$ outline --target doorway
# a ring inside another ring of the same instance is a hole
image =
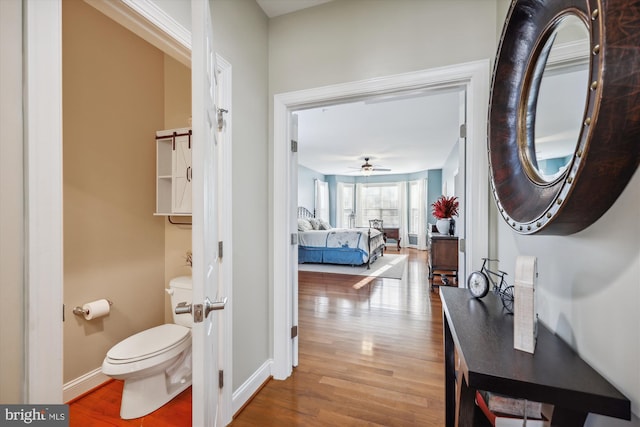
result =
[[[24,331],[28,344],[25,356],[27,373],[25,399],[30,402],[63,403],[62,350],[63,281],[62,274],[62,77],[61,39],[62,29],[62,1],[51,0],[46,2],[30,1],[25,2],[25,64],[25,83],[29,92],[25,95],[27,131],[26,148],[29,152],[25,175],[30,187],[25,197],[30,213],[25,217],[29,231],[28,278],[27,284],[28,307],[39,307],[29,313],[29,329]],[[226,125],[231,125],[231,65],[221,58],[217,61],[222,98],[230,104],[222,104],[229,113],[225,117]],[[226,309],[223,324],[221,365],[227,369],[228,384],[231,384],[231,311]],[[170,34],[157,28],[156,38],[167,41],[167,53],[184,63],[185,51],[189,59],[190,44],[185,47],[183,40],[175,41],[177,32]],[[230,250],[221,269],[226,290],[220,294],[231,295],[232,258]],[[221,409],[223,420],[231,419],[231,387],[224,387],[222,391]],[[221,149],[222,173],[226,182],[230,183],[231,149]],[[220,219],[223,239],[231,243],[231,214],[226,209]],[[124,5],[125,14],[121,13],[119,18],[106,14],[115,20],[127,20],[128,24],[142,18]],[[220,195],[224,206],[231,206],[230,185],[226,184]],[[149,17],[159,10],[151,10],[140,25],[149,31]],[[122,5],[122,2],[99,2],[109,6]],[[230,140],[230,132],[224,139]],[[67,316],[71,309],[66,306]]]
[[[488,104],[490,75],[489,60],[475,62],[368,80],[275,95],[274,99],[273,212],[273,255],[274,263],[273,272],[274,294],[273,302],[274,324],[274,358],[272,373],[275,379],[283,379],[291,375],[293,364],[296,359],[295,346],[290,331],[294,325],[295,287],[291,272],[297,267],[292,260],[290,235],[296,232],[295,225],[297,188],[292,188],[291,178],[296,172],[290,147],[290,112],[307,107],[340,102],[349,99],[407,91],[413,91],[439,87],[464,86],[467,94],[466,112],[467,144],[465,167],[467,182],[464,192],[467,207],[475,214],[466,216],[464,229],[466,234],[462,241],[462,250],[466,253],[465,264],[460,267],[460,274],[471,271],[475,261],[488,252],[488,165],[486,157],[486,117]]]

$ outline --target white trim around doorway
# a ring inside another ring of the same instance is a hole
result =
[[[488,192],[487,125],[487,117],[490,81],[490,70],[489,59],[473,62],[366,80],[274,95],[274,104],[273,199],[273,308],[274,330],[272,375],[276,379],[285,379],[291,375],[294,358],[290,332],[293,325],[293,286],[290,272],[296,267],[289,258],[291,241],[290,234],[297,232],[289,227],[297,209],[292,204],[298,189],[290,187],[291,172],[289,164],[289,117],[291,110],[383,94],[455,86],[464,86],[467,93],[467,114],[466,205],[473,215],[466,215],[466,242],[461,242],[461,249],[466,252],[466,261],[459,271],[462,277],[488,252],[489,202]]]
[[[24,115],[25,119],[25,219],[26,234],[25,311],[26,346],[25,401],[32,404],[45,403],[62,403],[62,371],[63,261],[62,230],[62,7],[61,0],[40,1],[30,0],[25,3],[24,31],[25,77]]]

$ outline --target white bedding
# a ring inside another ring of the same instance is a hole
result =
[[[334,228],[329,230],[314,230],[302,232],[298,232],[299,240],[299,245],[309,247],[320,247],[337,248],[342,247],[359,248],[368,253],[369,249],[368,244],[368,232],[371,230],[371,234],[372,238],[381,234],[380,230],[374,229],[349,229]]]

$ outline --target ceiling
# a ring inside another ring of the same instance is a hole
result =
[[[370,158],[370,163],[381,168],[392,169],[387,172],[375,172],[375,174],[401,174],[442,168],[458,139],[460,103],[462,88],[450,88],[400,95],[386,95],[353,102],[296,111],[298,118],[298,160],[301,165],[326,175],[358,175],[365,157]]]
[[[256,0],[258,4],[269,18],[274,18],[274,17],[290,13],[300,10],[326,3],[333,0]]]

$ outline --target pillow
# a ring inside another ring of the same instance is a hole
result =
[[[314,230],[319,230],[320,228],[320,220],[319,220],[316,218],[309,218],[308,220]]]
[[[330,224],[330,223],[322,219],[319,219],[319,229],[322,230],[329,230],[333,228]]]
[[[311,224],[308,220],[303,218],[299,218],[298,221],[298,231],[308,231],[313,230],[313,228]]]

